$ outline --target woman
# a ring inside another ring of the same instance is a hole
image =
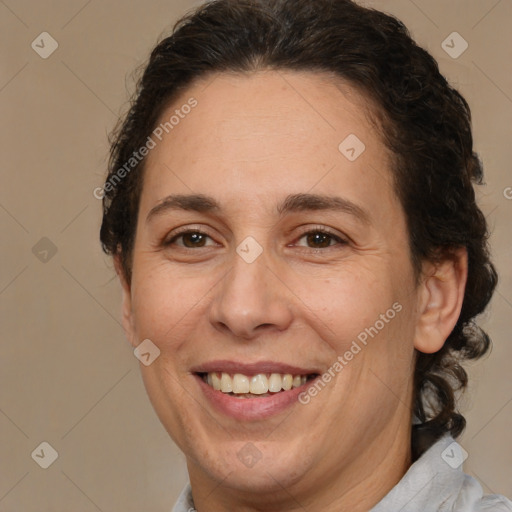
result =
[[[103,248],[113,256],[123,288],[123,326],[139,360],[147,392],[162,423],[187,458],[190,481],[174,511],[341,511],[512,510],[511,502],[500,496],[483,496],[480,485],[460,470],[465,454],[455,440],[466,424],[456,407],[455,392],[467,384],[461,361],[478,358],[489,349],[489,337],[472,321],[488,304],[498,279],[487,254],[487,224],[475,201],[473,183],[481,182],[482,168],[472,148],[469,107],[461,95],[446,83],[432,57],[414,43],[398,20],[346,0],[221,0],[209,2],[179,22],[173,34],[154,48],[131,109],[113,141],[109,175],[104,188]]]

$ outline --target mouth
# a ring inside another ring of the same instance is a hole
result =
[[[240,373],[216,372],[196,372],[197,376],[203,380],[209,387],[226,395],[241,399],[249,399],[269,397],[295,389],[305,385],[320,375],[317,373],[302,374],[282,373],[260,373],[252,375],[248,375]]]
[[[316,382],[322,373],[322,368],[310,368],[294,366],[273,361],[246,362],[230,360],[216,360],[193,367],[189,371],[193,375],[198,386],[198,391],[204,397],[207,407],[239,422],[260,422],[282,413],[299,402],[299,395]],[[305,410],[301,409],[301,415]]]

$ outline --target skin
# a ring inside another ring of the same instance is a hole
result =
[[[149,337],[162,353],[150,366],[140,366],[148,395],[164,427],[186,455],[195,504],[198,512],[245,511],[367,511],[399,481],[411,464],[410,437],[413,368],[416,350],[432,353],[440,349],[459,317],[467,272],[467,258],[463,249],[436,266],[425,262],[418,280],[411,263],[405,215],[392,187],[389,155],[368,115],[369,102],[354,89],[315,72],[260,71],[249,74],[220,74],[195,83],[162,114],[163,121],[192,96],[199,104],[151,151],[147,161],[134,246],[131,283],[125,281],[118,258],[116,262],[124,292],[123,324],[133,347]],[[201,391],[190,368],[209,361],[223,359],[251,362],[268,360],[327,371],[365,328],[372,326],[396,302],[403,307],[307,406],[297,402],[281,413],[261,420],[237,421],[214,408]],[[288,195],[303,193],[337,195],[366,211],[366,222],[348,211],[308,210],[278,214],[277,207]],[[206,194],[219,202],[219,212],[165,209],[147,219],[149,212],[171,194]],[[349,134],[355,134],[367,147],[352,163],[337,148]],[[250,235],[264,248],[261,256],[248,264],[235,250]],[[191,237],[172,239],[177,229],[195,228],[206,234],[200,247],[187,248]],[[247,468],[236,455],[249,441],[260,451],[261,460]],[[307,238],[318,226],[330,230],[336,238]]]

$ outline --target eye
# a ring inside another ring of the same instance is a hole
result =
[[[341,245],[345,245],[347,241],[323,228],[318,228],[306,232],[301,235],[298,240],[305,239],[306,244],[305,246],[310,248],[317,249],[322,249],[330,247],[338,244]],[[297,243],[300,246],[304,246],[304,244]]]
[[[176,234],[175,234],[169,239],[164,242],[165,246],[175,245],[189,249],[200,248],[204,247],[208,245],[214,245],[214,243],[207,244],[207,240],[212,240],[208,235],[198,230],[191,230],[189,229]]]

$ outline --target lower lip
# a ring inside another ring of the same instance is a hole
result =
[[[317,380],[316,378],[311,380],[300,386],[287,391],[282,391],[266,397],[258,398],[237,398],[233,396],[214,389],[206,383],[199,375],[195,375],[197,381],[202,391],[209,401],[219,410],[224,414],[232,417],[240,421],[252,421],[265,419],[282,412],[294,404],[298,402],[298,396]]]

